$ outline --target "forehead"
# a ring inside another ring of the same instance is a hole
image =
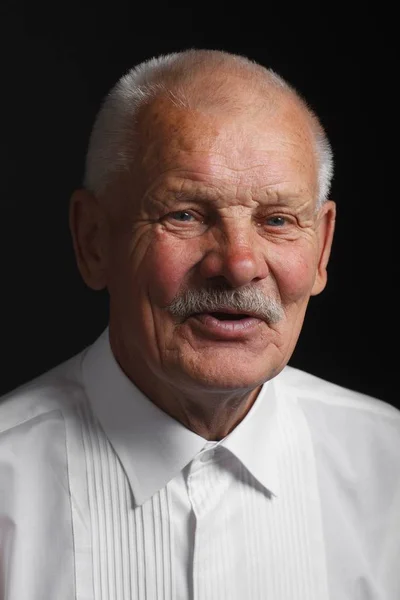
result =
[[[260,185],[288,180],[313,187],[316,182],[316,161],[310,124],[303,111],[293,100],[287,98],[268,106],[244,106],[242,110],[223,113],[219,110],[192,110],[175,107],[167,98],[159,98],[141,112],[137,130],[139,150],[135,173],[144,183],[178,171],[197,173],[200,179],[216,176],[240,185],[255,184]]]

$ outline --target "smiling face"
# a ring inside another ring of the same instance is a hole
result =
[[[113,346],[130,377],[146,392],[151,378],[182,390],[201,389],[216,390],[253,389],[279,372],[289,360],[300,332],[309,297],[323,290],[333,230],[334,204],[328,201],[317,215],[315,208],[317,173],[310,128],[304,114],[294,101],[287,99],[277,111],[250,116],[246,113],[233,116],[179,109],[160,98],[142,112],[139,129],[140,146],[136,163],[119,188],[125,198],[122,211],[111,223],[105,280],[110,294],[110,334]],[[236,325],[207,316],[179,318],[166,308],[189,291],[203,291],[208,289],[245,292],[273,300],[281,311],[275,319],[236,321]]]
[[[110,338],[114,353],[128,376],[151,398],[157,396],[157,390],[174,389],[188,395],[207,391],[226,392],[252,390],[278,373],[287,364],[298,338],[310,295],[319,293],[326,284],[326,268],[333,234],[335,206],[328,201],[317,214],[315,207],[317,192],[317,168],[308,118],[292,97],[281,97],[271,110],[252,110],[250,103],[240,112],[197,111],[175,108],[168,100],[160,98],[142,110],[138,128],[139,150],[131,172],[120,177],[118,183],[110,188],[108,200],[118,208],[107,224],[107,236],[99,218],[98,205],[78,195],[72,203],[71,220],[79,266],[86,283],[97,290],[107,284],[110,296]],[[210,316],[219,309],[228,314],[234,308],[236,313],[252,313],[252,318],[230,320],[228,315]]]

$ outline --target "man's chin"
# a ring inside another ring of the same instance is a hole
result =
[[[268,364],[268,361],[250,360],[237,356],[236,360],[229,357],[220,356],[210,361],[205,360],[193,362],[189,362],[181,366],[184,376],[190,386],[203,389],[205,392],[210,391],[216,391],[225,392],[236,390],[252,390],[258,387],[274,376],[280,370],[277,365]]]

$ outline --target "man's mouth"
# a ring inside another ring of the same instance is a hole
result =
[[[190,316],[196,317],[209,315],[216,319],[220,321],[237,321],[250,318],[255,318],[251,315],[246,313],[241,313],[234,311],[230,312],[220,311],[216,311],[212,312],[195,313]]]
[[[226,340],[237,341],[246,339],[247,340],[253,337],[260,325],[263,325],[264,321],[258,317],[247,313],[241,313],[237,311],[230,311],[222,310],[209,312],[195,313],[190,316],[188,320],[192,324],[196,323],[195,327],[197,331],[209,338],[217,340]]]

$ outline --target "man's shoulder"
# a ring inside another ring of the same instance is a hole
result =
[[[400,422],[400,411],[391,405],[383,401],[373,397],[336,384],[301,370],[287,366],[276,378],[277,385],[285,389],[295,396],[300,403],[307,402],[317,405],[321,408],[344,409],[362,414],[390,419]]]
[[[336,498],[328,503],[337,502],[338,509],[352,511],[357,510],[361,522],[379,511],[383,514],[394,506],[400,490],[400,412],[395,407],[369,396],[329,382],[293,368],[286,368],[277,378],[276,396],[288,397],[288,405],[294,407],[294,413],[306,427],[312,441],[320,487],[327,498]]]
[[[81,362],[84,351],[83,351],[24,384],[12,390],[0,398],[0,435],[4,432],[23,423],[57,410],[63,412],[72,404],[80,401],[84,395],[81,379]]]

